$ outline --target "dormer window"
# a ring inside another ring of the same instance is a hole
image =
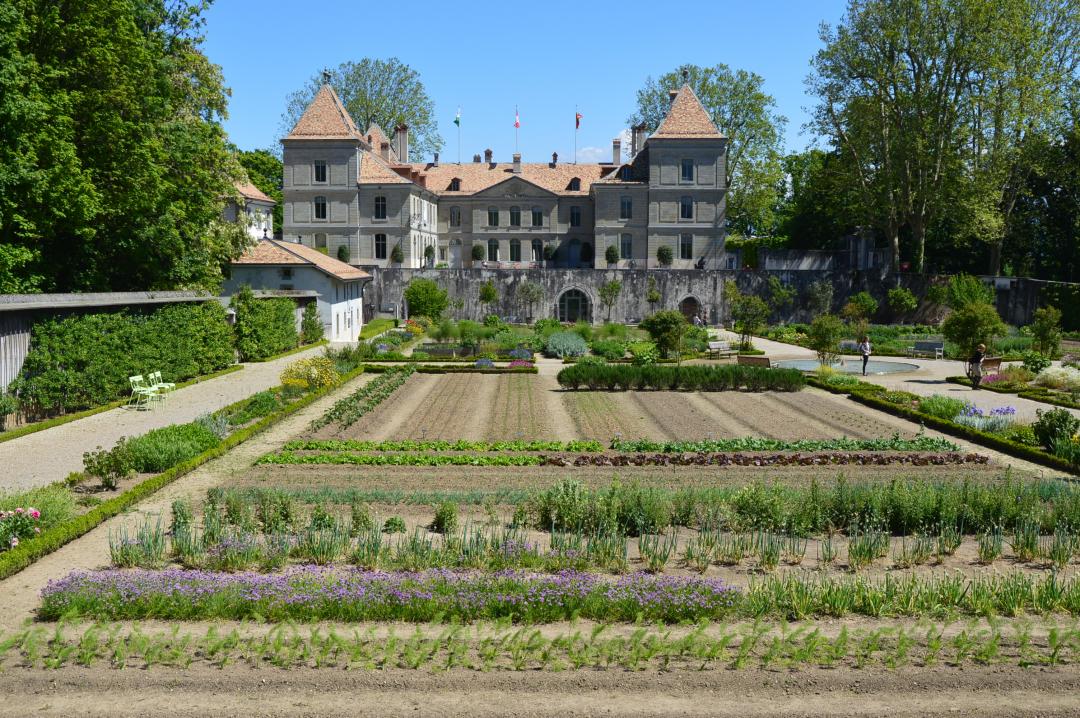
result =
[[[461,178],[453,178],[450,182],[448,189],[448,191],[452,191],[456,192],[461,191]]]
[[[620,171],[620,177],[623,181],[627,181],[631,180],[632,176],[632,168],[628,165],[622,167]]]
[[[325,161],[314,161],[314,183],[327,183],[327,165]]]
[[[568,191],[581,191],[581,182],[580,178],[575,177],[570,180],[568,187]]]

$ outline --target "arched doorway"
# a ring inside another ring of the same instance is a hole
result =
[[[558,302],[558,318],[560,322],[573,323],[582,320],[592,323],[591,303],[587,295],[579,289],[569,289],[560,296]]]
[[[693,318],[700,313],[701,309],[700,302],[693,296],[688,296],[680,302],[679,309],[688,322],[692,322]]]

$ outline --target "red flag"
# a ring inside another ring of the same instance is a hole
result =
[[[580,113],[576,113],[575,118],[575,129],[580,129],[580,125],[583,115]]]
[[[514,127],[516,128],[520,128],[520,122],[518,112],[516,108],[515,109],[515,116]]]

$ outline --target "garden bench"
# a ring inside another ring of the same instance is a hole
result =
[[[858,343],[854,341],[850,340],[844,340],[839,343],[839,349],[841,353],[848,352],[854,353],[858,351]]]
[[[992,374],[996,374],[1000,372],[1002,360],[1001,357],[985,357],[982,363],[982,371],[984,376]]]
[[[708,344],[708,357],[718,359],[722,356],[729,356],[736,353],[736,351],[731,349],[729,341],[710,341]]]
[[[924,355],[932,357],[936,359],[942,359],[944,354],[944,341],[916,341],[913,346],[909,349],[909,356],[914,357]]]
[[[737,365],[754,366],[771,368],[773,365],[770,359],[766,356],[759,356],[739,355],[737,358]]]

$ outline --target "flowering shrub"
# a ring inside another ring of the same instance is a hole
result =
[[[0,511],[0,551],[16,547],[24,539],[40,533],[40,525],[41,513],[35,507],[18,507],[9,511]]]
[[[530,349],[520,346],[509,351],[508,354],[512,360],[531,360],[533,357],[533,353]]]
[[[481,358],[475,362],[474,366],[478,368],[494,368],[494,362],[489,358]]]
[[[1061,360],[1062,366],[1073,368],[1080,369],[1080,354],[1074,353],[1067,353],[1062,356]]]
[[[519,360],[515,360],[510,362],[508,367],[515,368],[533,368],[534,364],[530,361],[524,360]]]
[[[968,405],[952,421],[982,431],[992,433],[1000,433],[1010,428],[1015,422],[1016,409],[1010,406],[996,407],[987,412],[973,405]]]
[[[332,360],[324,356],[301,359],[290,363],[280,375],[281,385],[301,391],[310,391],[332,386],[338,383],[339,376]]]
[[[392,347],[386,343],[380,343],[375,346],[377,352],[382,353],[389,351]]]
[[[1049,367],[1040,372],[1034,381],[1038,385],[1058,390],[1073,391],[1080,391],[1080,369],[1076,369],[1071,367],[1063,366],[1061,367]]]
[[[424,330],[420,323],[414,320],[410,319],[405,322],[405,331],[409,333],[412,337],[418,336],[424,333]]]

